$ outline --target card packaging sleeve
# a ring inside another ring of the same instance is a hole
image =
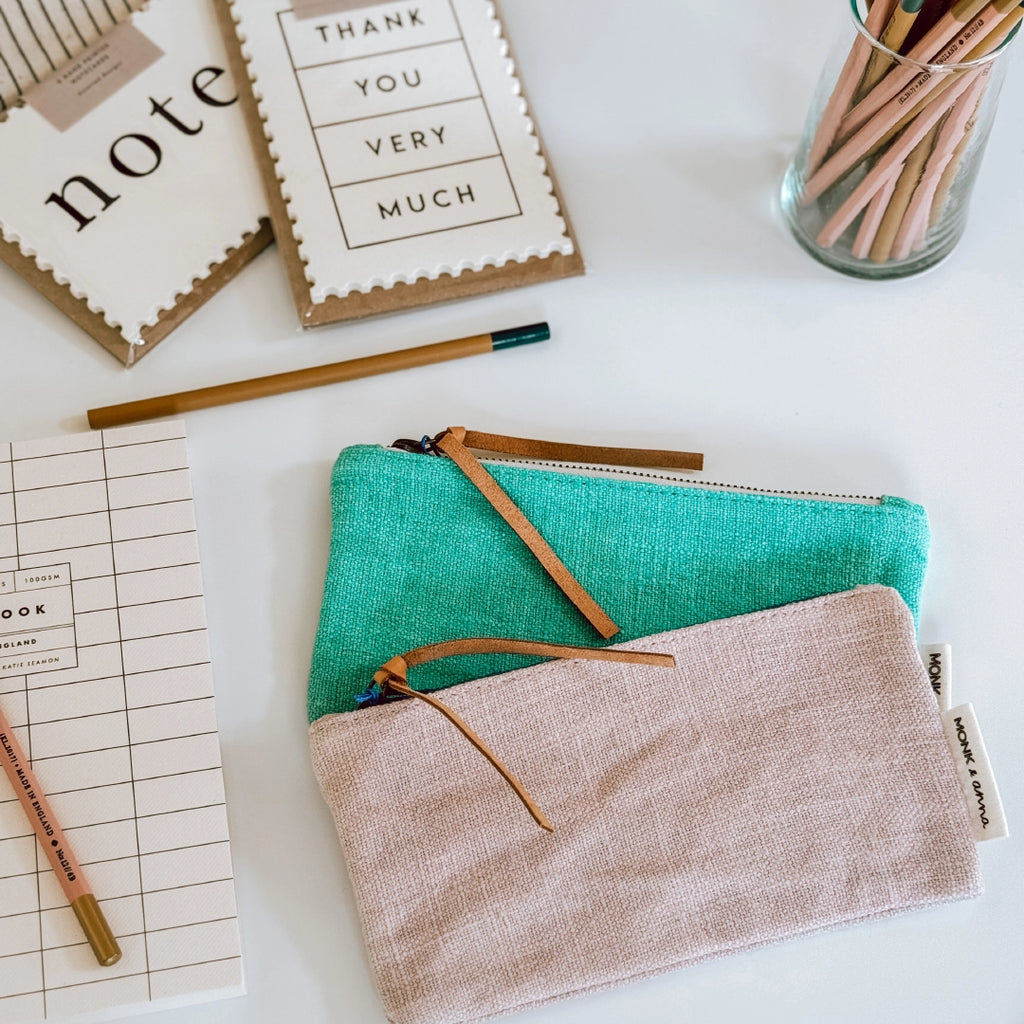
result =
[[[536,827],[492,768],[440,715],[411,699],[322,718],[310,728],[315,770],[338,829],[375,977],[388,1020],[400,1024],[453,1024],[531,1008],[799,935],[974,896],[982,889],[970,821],[930,685],[917,653],[913,616],[895,589],[871,586],[644,638],[625,647],[674,654],[675,669],[589,661],[554,661],[452,687],[440,695],[511,766],[554,825],[551,834]]]
[[[902,499],[830,500],[681,485],[651,471],[592,472],[489,461],[486,468],[620,629],[617,642],[876,583],[896,588],[915,616],[927,562],[929,531],[925,509]],[[309,719],[351,710],[379,666],[397,652],[440,641],[469,636],[517,637],[582,646],[601,642],[536,559],[451,460],[375,446],[355,446],[341,452],[331,479],[332,535],[320,623],[314,649],[309,696]],[[452,664],[422,666],[411,684],[418,689],[436,689],[529,664],[519,656],[491,655],[462,658]]]

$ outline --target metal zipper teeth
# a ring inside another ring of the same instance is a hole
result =
[[[882,504],[882,496],[872,496],[828,493],[793,490],[776,490],[759,487],[708,481],[699,481],[666,472],[653,471],[626,467],[614,467],[605,465],[535,460],[511,457],[489,456],[480,462],[513,465],[522,467],[547,469],[558,472],[581,472],[596,476],[620,476],[643,479],[696,489],[709,490],[722,490],[739,493],[810,500],[845,501],[871,505]],[[397,452],[405,449],[391,447]],[[439,457],[423,452],[428,457]]]
[[[768,496],[812,500],[845,501],[866,504],[882,504],[881,496],[852,495],[792,490],[775,490],[767,488],[709,481],[698,481],[672,474],[633,468],[574,463],[558,463],[514,458],[490,457],[480,461],[549,469],[564,472],[573,471],[590,473],[595,476],[621,476],[667,483],[677,486],[706,490],[723,490],[737,493],[758,494]]]

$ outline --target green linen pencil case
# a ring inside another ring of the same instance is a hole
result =
[[[927,561],[929,530],[924,508],[898,497],[862,498],[783,494],[704,484],[653,467],[700,465],[699,457],[671,453],[558,445],[450,429],[432,439],[386,447],[362,444],[341,451],[331,479],[332,533],[321,615],[313,653],[308,700],[309,719],[354,710],[371,699],[364,693],[376,670],[396,652],[465,636],[523,637],[578,646],[601,644],[601,636],[574,603],[499,508],[502,497],[536,531],[611,627],[600,631],[619,642],[878,583],[896,589],[916,617]],[[416,675],[416,689],[429,691],[532,664],[521,656],[498,654],[461,657],[451,666],[424,665]],[[515,453],[533,461],[475,460],[468,449]],[[640,465],[642,469],[609,469],[608,463]],[[498,498],[479,489],[489,481]]]

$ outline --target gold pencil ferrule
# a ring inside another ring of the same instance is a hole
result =
[[[122,954],[119,946],[94,895],[89,894],[77,898],[71,905],[94,953],[101,966],[112,966],[121,959]]]

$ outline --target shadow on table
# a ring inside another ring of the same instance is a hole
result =
[[[799,249],[781,218],[778,195],[792,146],[779,141],[705,139],[670,149],[580,154],[563,161],[567,204],[589,265],[596,270],[630,273],[673,273],[701,279],[746,277],[760,281],[809,279],[825,273]],[[586,185],[573,189],[569,184],[576,176]]]

